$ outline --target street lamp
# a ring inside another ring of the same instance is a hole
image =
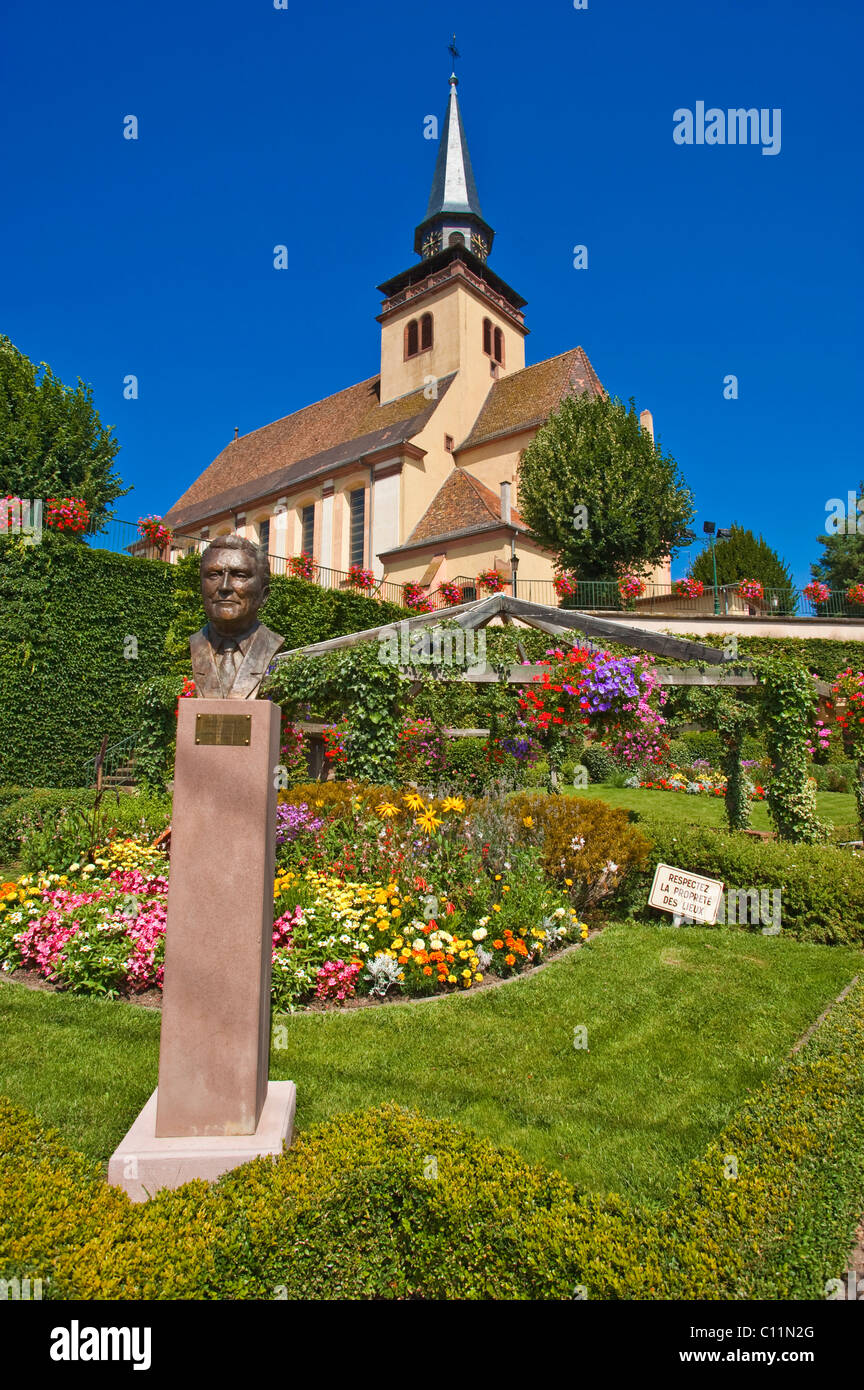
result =
[[[707,520],[703,524],[703,532],[708,536],[711,548],[713,574],[714,616],[720,616],[720,609],[715,548],[715,534],[717,539],[727,539],[732,535],[730,527],[717,529],[715,523]]]
[[[519,562],[519,558],[516,553],[515,542],[515,537],[511,537],[511,591],[513,598],[517,597],[517,575]]]

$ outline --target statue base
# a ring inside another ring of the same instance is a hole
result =
[[[291,1144],[296,1104],[296,1087],[291,1081],[270,1081],[256,1129],[253,1134],[217,1135],[162,1138],[156,1136],[156,1116],[158,1089],[154,1091],[108,1162],[108,1183],[125,1191],[133,1202],[144,1202],[160,1189],[178,1187],[194,1179],[214,1181],[227,1172],[261,1156],[278,1156]]]

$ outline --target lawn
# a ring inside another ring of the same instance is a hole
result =
[[[636,788],[618,788],[603,783],[577,789],[570,787],[562,788],[567,794],[604,801],[613,806],[636,810],[650,818],[679,821],[683,823],[726,827],[725,798],[702,794],[696,795]],[[816,792],[817,816],[835,826],[848,828],[849,838],[859,838],[855,801],[852,793]],[[773,830],[765,802],[752,803],[751,828],[758,830]]]
[[[682,1163],[698,1154],[739,1107],[745,1094],[771,1075],[797,1038],[861,968],[861,953],[849,948],[814,946],[735,931],[614,924],[585,947],[528,978],[474,995],[340,1013],[297,1014],[284,1020],[286,1047],[271,1053],[271,1076],[296,1080],[300,1129],[335,1114],[392,1099],[430,1116],[447,1116],[500,1144],[511,1144],[527,1158],[561,1170],[581,1189],[614,1190],[645,1200],[664,1201]],[[0,1090],[61,1131],[72,1145],[104,1162],[157,1082],[159,1014],[141,1007],[58,995],[4,982],[0,986]],[[574,1048],[574,1028],[586,1027],[588,1050]]]

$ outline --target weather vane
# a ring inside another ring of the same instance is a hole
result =
[[[448,51],[452,58],[455,71],[455,62],[460,56],[460,55],[456,47],[456,36],[454,32],[451,38],[451,42],[448,47]]]

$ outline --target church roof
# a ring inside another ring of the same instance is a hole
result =
[[[448,476],[404,544],[387,553],[439,541],[450,540],[463,536],[498,528],[506,524],[502,521],[500,496],[483,484],[466,470],[456,467]],[[517,530],[527,530],[525,523],[516,508],[511,508],[510,526]]]
[[[372,377],[232,441],[172,506],[164,520],[176,530],[198,524],[220,512],[244,507],[281,489],[353,461],[385,444],[405,442],[421,431],[453,379],[452,375],[439,380],[437,398],[430,400],[422,388],[381,406],[379,399],[380,377]]]
[[[577,347],[569,351],[499,378],[491,387],[479,414],[469,434],[456,452],[458,453],[499,436],[538,426],[558,407],[565,396],[571,393],[601,395],[605,391],[584,350]]]

